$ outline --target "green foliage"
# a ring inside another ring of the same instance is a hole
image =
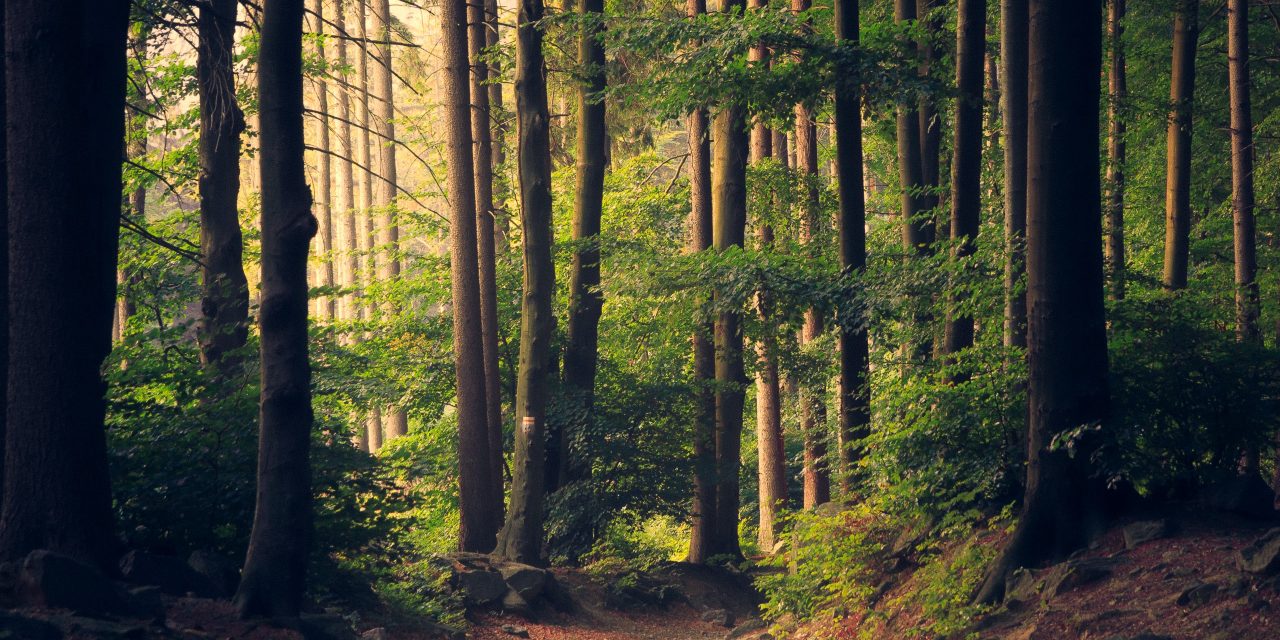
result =
[[[655,516],[644,519],[638,518],[634,513],[623,511],[612,519],[589,553],[584,558],[584,563],[590,570],[601,573],[613,573],[625,570],[648,572],[667,562],[682,560],[687,553],[690,527],[672,516]]]

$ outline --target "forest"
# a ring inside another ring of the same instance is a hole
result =
[[[0,639],[420,640],[424,638],[634,640],[736,639],[1242,640],[1280,638],[1280,9],[1274,0],[246,0],[6,0],[0,14],[0,270]]]

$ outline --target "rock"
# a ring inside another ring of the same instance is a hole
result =
[[[520,626],[508,624],[501,627],[503,632],[516,637],[525,638],[530,638],[529,633],[527,629]]]
[[[390,640],[390,636],[386,628],[382,627],[376,627],[378,628],[373,628],[366,631],[360,635],[361,640]]]
[[[517,563],[507,563],[498,568],[502,578],[508,586],[528,602],[532,602],[541,596],[548,581],[548,571],[531,566]]]
[[[552,574],[548,574],[548,580],[543,592],[543,599],[559,612],[570,614],[577,611],[577,605],[569,589],[556,580]]]
[[[140,550],[132,550],[123,557],[120,562],[121,576],[128,582],[138,585],[153,585],[159,587],[166,594],[178,596],[194,593],[198,596],[205,597],[214,595],[214,588],[203,576],[190,567],[188,563],[176,557],[156,555]]]
[[[752,618],[745,621],[731,631],[726,636],[726,640],[734,640],[738,638],[742,638],[754,632],[767,629],[767,625],[761,618]]]
[[[1052,596],[1057,596],[1075,589],[1110,577],[1113,573],[1114,561],[1103,559],[1079,559],[1065,562],[1051,569],[1049,574],[1046,578],[1044,592]]]
[[[1162,577],[1163,580],[1168,580],[1193,576],[1197,573],[1195,569],[1190,567],[1174,567],[1165,572]]]
[[[7,640],[59,640],[63,639],[63,634],[57,627],[44,621],[27,618],[7,612],[0,612],[0,639]]]
[[[21,604],[34,607],[69,609],[78,613],[97,615],[127,610],[125,603],[113,584],[94,567],[71,557],[44,550],[35,550],[24,559],[16,581],[15,594]]]
[[[1166,519],[1151,520],[1135,522],[1124,527],[1122,531],[1126,549],[1133,549],[1142,543],[1167,537],[1170,533],[1170,522]]]
[[[128,588],[125,597],[130,611],[138,615],[154,618],[158,620],[164,620],[165,608],[162,598],[162,593],[159,587],[151,585]]]
[[[1207,604],[1217,592],[1219,588],[1216,584],[1210,583],[1193,583],[1181,591],[1175,600],[1175,604],[1186,607],[1198,607]]]
[[[734,620],[731,612],[725,609],[712,609],[704,612],[701,616],[702,621],[711,623],[728,628],[733,627]]]
[[[463,592],[467,602],[477,605],[485,605],[499,601],[509,589],[500,572],[484,569],[471,570],[460,571],[455,574],[456,585]]]
[[[1019,568],[1007,575],[1005,587],[1005,603],[1011,610],[1038,601],[1041,597],[1041,590],[1044,586],[1042,582],[1038,581],[1032,571],[1025,568]]]
[[[1238,552],[1236,558],[1237,565],[1242,571],[1265,576],[1269,576],[1280,572],[1280,528],[1273,528]]]
[[[628,572],[620,575],[605,585],[605,606],[612,609],[624,610],[648,607],[664,607],[678,599],[681,595],[675,586],[637,572]]]
[[[1203,502],[1211,509],[1233,513],[1261,520],[1275,519],[1275,494],[1259,474],[1237,475],[1233,474],[1206,487],[1203,493]]]
[[[528,617],[532,615],[532,609],[528,601],[517,592],[513,590],[508,590],[504,595],[501,602],[501,606],[503,611],[524,617]]]
[[[231,597],[239,586],[240,576],[240,567],[235,561],[214,552],[205,550],[198,550],[191,553],[187,560],[188,566],[195,572],[203,577],[205,581],[213,590],[212,596],[226,598]]]
[[[1226,585],[1225,590],[1231,598],[1241,598],[1247,595],[1251,589],[1251,582],[1246,576],[1240,575],[1236,575]]]

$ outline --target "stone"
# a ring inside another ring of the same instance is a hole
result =
[[[501,602],[502,611],[525,617],[531,616],[533,612],[529,602],[517,592],[513,590],[508,590],[504,595]]]
[[[1135,522],[1124,527],[1122,531],[1126,549],[1132,549],[1146,542],[1167,537],[1170,533],[1171,528],[1168,519],[1160,519]]]
[[[158,555],[139,550],[131,550],[120,561],[121,576],[128,582],[138,585],[155,585],[168,595],[181,596],[191,593],[204,597],[213,596],[214,589],[203,576],[190,567],[188,563],[176,557]]]
[[[501,629],[503,632],[515,637],[526,638],[530,637],[529,632],[526,628],[516,625],[507,624],[502,626]]]
[[[127,610],[127,606],[113,584],[97,568],[71,557],[45,550],[35,550],[24,559],[16,581],[15,594],[21,604],[32,607],[69,609],[78,613],[96,615]]]
[[[1070,591],[1105,579],[1113,574],[1114,561],[1103,559],[1079,559],[1065,562],[1051,569],[1045,581],[1045,592],[1053,597]]]
[[[47,622],[28,618],[6,612],[0,612],[0,640],[59,640],[63,639],[63,633],[55,626]]]
[[[702,621],[707,622],[728,628],[734,627],[734,621],[731,612],[725,609],[712,609],[704,612],[701,616]]]
[[[499,601],[509,589],[500,572],[484,569],[458,571],[455,575],[456,584],[463,593],[468,603],[476,605],[486,605]]]
[[[1239,569],[1248,573],[1268,576],[1280,573],[1280,528],[1273,528],[1244,548],[1238,551],[1236,557],[1236,562]]]
[[[165,612],[165,608],[162,597],[162,592],[159,587],[153,585],[129,587],[125,596],[130,610],[136,614],[163,620]]]
[[[240,577],[240,568],[237,562],[215,552],[204,550],[198,550],[191,553],[187,560],[187,564],[193,571],[202,576],[207,584],[212,588],[214,597],[228,598],[234,595],[239,585]]]
[[[1232,513],[1260,520],[1270,520],[1275,518],[1275,494],[1259,474],[1237,475],[1233,474],[1207,486],[1203,493],[1203,502],[1211,509]]]
[[[605,607],[617,610],[625,610],[649,607],[664,607],[680,598],[680,592],[675,586],[637,572],[629,572],[618,576],[605,585]]]
[[[1011,610],[1040,600],[1043,583],[1037,580],[1033,572],[1025,568],[1018,568],[1009,574],[1006,579],[1005,590],[1005,603]]]
[[[1236,575],[1226,585],[1225,590],[1231,598],[1241,598],[1247,595],[1251,590],[1251,582],[1246,576],[1240,575]]]
[[[726,636],[726,640],[733,640],[744,637],[756,631],[762,631],[767,628],[767,624],[760,618],[752,618],[745,621],[729,632]]]
[[[361,640],[390,640],[390,635],[386,628],[382,627],[376,627],[366,631],[360,635]]]
[[[527,601],[532,602],[541,596],[546,586],[548,579],[548,571],[531,566],[517,563],[507,563],[498,568],[502,578],[509,587]]]
[[[1210,602],[1219,589],[1218,585],[1211,583],[1193,583],[1183,589],[1175,599],[1175,604],[1186,607],[1197,607],[1202,606]]]

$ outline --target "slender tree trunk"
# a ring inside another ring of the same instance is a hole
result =
[[[983,120],[984,61],[986,26],[986,0],[959,0],[957,24],[957,85],[959,93],[956,100],[954,126],[954,153],[952,167],[950,237],[956,242],[955,257],[962,260],[973,255],[981,220],[981,187]],[[956,354],[974,343],[974,320],[972,316],[951,309],[945,331],[944,349],[947,354]],[[958,306],[964,303],[963,293],[951,292],[952,304]]]
[[[311,374],[308,356],[307,299],[307,259],[310,240],[316,233],[317,222],[310,212],[311,196],[305,180],[303,119],[302,52],[303,0],[265,0],[260,42],[259,71],[261,193],[262,263],[261,306],[259,316],[261,379],[257,501],[242,579],[234,601],[241,616],[297,616],[302,604],[313,523],[309,453],[313,417],[310,392]]]
[[[104,386],[99,369],[111,346],[111,324],[116,295],[116,265],[121,193],[127,1],[10,0],[4,5],[7,157],[22,159],[7,166],[8,256],[8,335],[23,338],[9,341],[3,497],[0,513],[0,559],[13,561],[36,549],[50,549],[114,569],[115,542],[104,424]]]
[[[492,142],[492,168],[495,178],[494,192],[496,201],[500,204],[506,202],[507,196],[506,180],[500,172],[506,157],[506,129],[502,121],[505,116],[502,84],[496,81],[500,76],[500,69],[497,62],[489,64],[488,77],[495,80],[488,85],[491,136]],[[486,25],[486,43],[489,48],[496,48],[501,42],[500,23],[498,19],[499,8],[497,0],[483,0],[484,4]],[[509,215],[500,205],[495,211],[495,243],[497,253],[506,253],[508,243]]]
[[[493,149],[489,85],[489,66],[481,58],[487,44],[485,7],[479,1],[467,4],[468,28],[468,43],[471,66],[471,123],[475,152],[476,242],[478,263],[480,328],[483,346],[484,399],[486,415],[491,498],[485,502],[494,512],[494,536],[502,521],[504,501],[503,482],[502,428],[498,333],[500,320],[498,315],[496,275],[494,180]]]
[[[248,330],[248,285],[243,266],[243,243],[238,210],[240,135],[245,126],[243,114],[236,104],[233,49],[237,0],[217,0],[200,6],[198,21],[199,45],[197,56],[197,71],[201,119],[199,144],[200,176],[202,283],[201,319],[199,327],[202,362],[229,377],[239,368],[240,359],[227,355],[245,346]]]
[[[9,358],[9,316],[8,305],[9,299],[8,268],[8,177],[6,119],[6,82],[4,64],[0,61],[0,516],[2,516],[4,493],[7,397]],[[5,9],[0,8],[0,55],[5,51]],[[121,319],[119,326],[122,335],[125,325]]]
[[[1123,22],[1126,8],[1124,0],[1109,0],[1108,27],[1110,62],[1108,77],[1109,90],[1108,111],[1108,155],[1106,185],[1107,191],[1107,208],[1104,232],[1104,258],[1107,277],[1109,298],[1120,301],[1125,295],[1124,200],[1125,192],[1126,132],[1125,118],[1121,110],[1128,99],[1126,64],[1123,42]]]
[[[1259,300],[1257,277],[1254,206],[1255,202],[1252,121],[1248,59],[1248,0],[1228,0],[1228,44],[1232,175],[1233,197],[1236,324],[1237,338],[1244,342],[1256,342],[1261,339],[1258,324]]]
[[[929,212],[929,220],[922,223],[925,241],[931,245],[938,235],[937,226],[942,223],[938,218],[938,208],[941,202],[941,178],[940,155],[942,136],[938,100],[932,96],[925,96],[919,103],[918,121],[920,132],[921,156],[921,178],[924,189],[923,208]],[[941,0],[916,0],[917,16],[926,31],[926,37],[919,45],[922,59],[919,72],[922,77],[931,76],[934,65],[938,62],[938,53],[935,46],[935,40],[942,28],[940,15],[935,15],[934,10],[939,7]]]
[[[866,265],[866,218],[863,167],[862,126],[860,110],[862,89],[858,83],[852,82],[836,88],[834,111],[838,208],[838,227],[842,273],[846,276],[857,275]],[[860,318],[840,317],[839,349],[840,353],[838,457],[840,464],[840,479],[843,496],[852,494],[855,469],[859,458],[858,443],[868,435],[870,426],[869,355],[868,331]],[[859,2],[855,0],[836,0],[834,4],[835,37],[838,42],[858,46],[860,36],[859,23]]]
[[[352,161],[355,156],[352,134],[352,112],[348,82],[343,81],[338,88],[337,97],[338,120],[336,127],[340,157],[336,160],[337,168],[335,185],[337,194],[336,205],[338,219],[335,235],[337,241],[336,254],[341,257],[336,281],[344,291],[340,298],[339,318],[349,323],[358,320],[357,301],[351,291],[357,285],[359,268],[358,241],[358,229],[355,210],[355,169]],[[342,37],[336,38],[336,61],[338,68],[346,70],[350,62],[348,47],[346,16],[346,0],[335,0],[335,28]],[[367,434],[360,436],[365,445],[361,447],[367,451]]]
[[[693,429],[694,483],[693,520],[688,562],[702,564],[715,553],[716,533],[716,493],[715,423],[716,401],[714,389],[715,371],[714,326],[709,320],[692,335],[694,389],[697,395]],[[689,174],[691,198],[687,252],[692,253],[710,250],[712,243],[713,229],[711,191],[711,167],[708,113],[699,108],[689,114],[687,122],[689,146]],[[705,0],[687,0],[687,12],[690,19],[706,12]]]
[[[552,306],[555,284],[554,264],[551,252],[553,242],[549,124],[545,66],[542,49],[544,8],[541,0],[520,0],[517,27],[516,94],[519,146],[518,153],[524,250],[524,286],[522,306],[519,369],[517,380],[516,415],[518,419],[512,477],[511,499],[505,524],[498,537],[497,555],[511,560],[528,563],[540,563],[543,532],[545,422],[550,370],[550,342],[554,324]]]
[[[463,551],[487,552],[494,547],[500,515],[493,502],[498,496],[492,485],[492,462],[490,457],[480,296],[479,291],[476,222],[477,215],[473,157],[466,0],[446,0],[441,5],[442,38],[444,51],[451,247],[451,283],[458,427],[460,546]]]
[[[1015,568],[1037,566],[1043,561],[1062,558],[1086,544],[1105,522],[1102,507],[1103,483],[1089,472],[1092,438],[1086,433],[1070,451],[1052,445],[1056,435],[1106,420],[1108,411],[1106,332],[1103,307],[1103,277],[1100,235],[1101,204],[1098,138],[1099,77],[1101,72],[1100,0],[1041,0],[1031,5],[1029,59],[1028,189],[1029,421],[1029,460],[1022,514],[1016,529],[977,596],[983,603],[1001,598],[1006,576]]]
[[[361,264],[361,284],[367,285],[376,279],[376,227],[373,209],[373,192],[374,176],[372,170],[371,138],[370,133],[374,126],[370,105],[371,95],[368,69],[370,54],[366,0],[357,0],[356,5],[357,36],[360,42],[360,54],[356,65],[359,95],[359,121],[356,159],[360,168],[356,174],[360,213],[357,217],[359,254],[363,257]],[[366,430],[370,452],[376,452],[381,448],[383,440],[382,413],[380,407],[370,407],[366,422]],[[365,290],[360,293],[361,319],[368,323],[374,316],[374,306],[365,299]]]
[[[317,150],[315,154],[318,170],[315,187],[316,195],[314,203],[318,225],[318,233],[314,242],[314,247],[319,263],[316,269],[316,286],[331,287],[334,283],[332,198],[331,194],[332,178],[332,160],[329,124],[328,85],[322,74],[313,79],[312,86],[315,94],[317,119],[316,138]],[[324,0],[309,0],[313,34],[323,35],[326,30],[326,18],[324,12]],[[335,301],[332,296],[324,295],[315,300],[316,317],[322,321],[331,321],[336,315]],[[315,56],[321,60],[325,59],[325,48],[322,40],[316,44]]]
[[[901,207],[903,248],[907,260],[929,254],[933,227],[924,212],[931,207],[922,162],[922,139],[920,111],[907,101],[901,101],[897,107],[896,130],[899,175],[902,192]],[[924,360],[932,350],[930,342],[927,338],[917,336],[910,344],[904,345],[905,354],[913,360]],[[894,19],[899,22],[916,20],[916,0],[895,0]],[[913,331],[921,336],[927,331],[930,321],[927,313],[919,312],[913,320]]]
[[[1170,95],[1171,108],[1167,134],[1166,224],[1163,284],[1166,289],[1176,290],[1187,287],[1189,239],[1191,219],[1190,193],[1193,104],[1195,72],[1195,58],[1198,36],[1198,16],[1199,0],[1180,0],[1175,14]]]

